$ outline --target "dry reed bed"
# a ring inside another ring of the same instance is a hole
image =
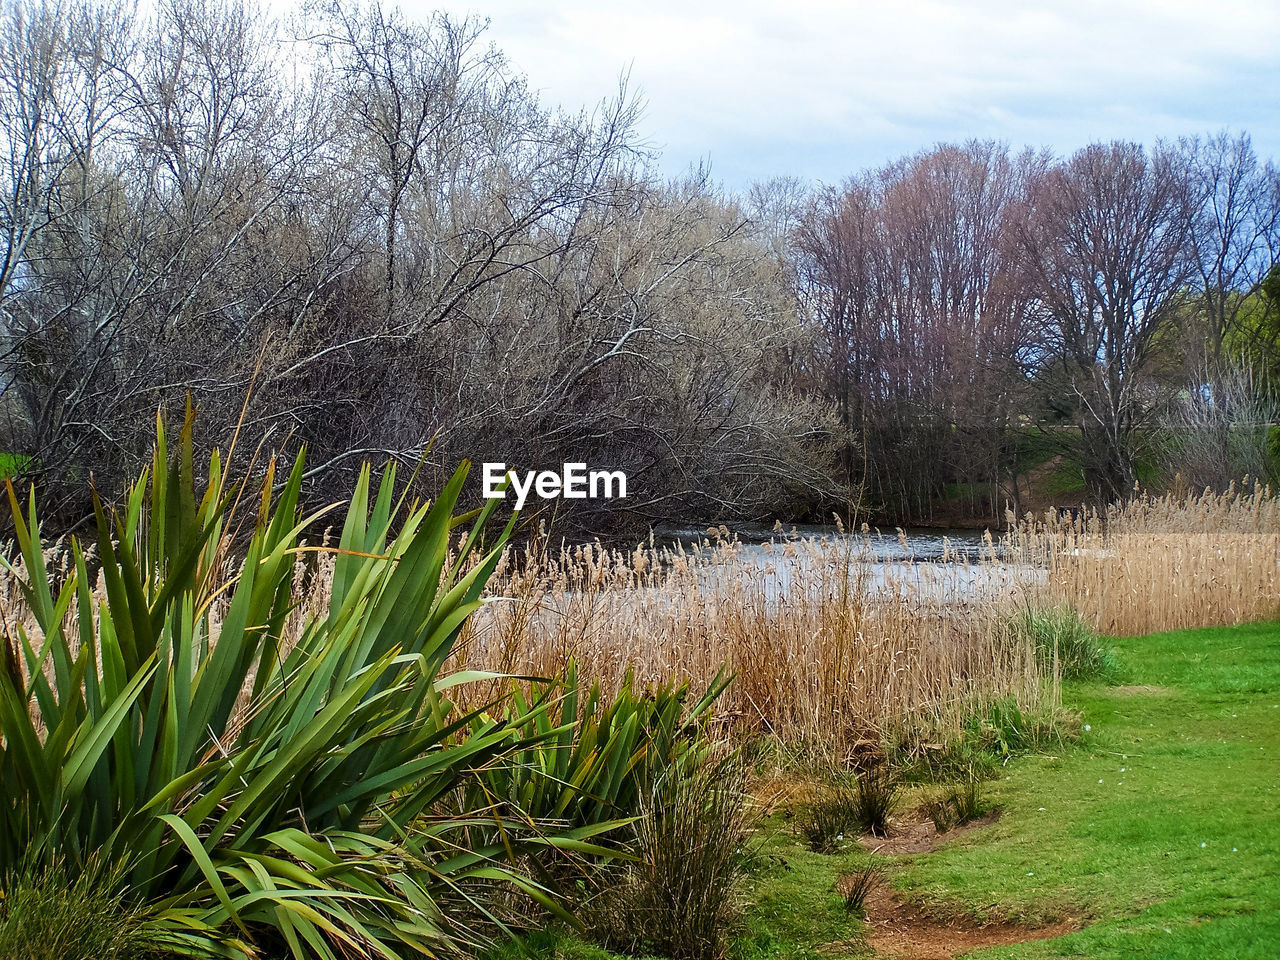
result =
[[[718,530],[697,547],[644,545],[627,552],[593,544],[550,550],[542,537],[524,552],[507,554],[491,585],[487,604],[467,625],[454,664],[524,676],[557,676],[570,658],[577,660],[581,677],[598,679],[606,695],[618,689],[630,670],[639,683],[686,679],[701,687],[725,666],[737,676],[722,702],[722,718],[737,726],[842,750],[900,725],[952,733],[986,700],[1012,698],[1026,711],[1054,703],[1057,689],[1037,672],[1032,641],[1010,630],[1010,613],[1022,606],[1072,606],[1105,633],[1120,635],[1272,617],[1280,610],[1280,502],[1257,486],[1220,495],[1142,498],[1102,513],[1024,520],[979,561],[935,564],[881,563],[867,537],[814,540],[781,539],[762,552],[746,548]],[[333,557],[310,553],[310,567],[299,566],[284,648],[327,606]],[[0,576],[0,607],[7,631],[26,616],[12,576]],[[472,690],[474,701],[497,692],[493,684]]]
[[[692,548],[643,546],[628,553],[595,545],[533,550],[499,570],[492,600],[472,623],[460,654],[467,667],[554,677],[572,657],[584,676],[598,678],[606,692],[618,689],[630,670],[641,683],[684,678],[703,686],[724,666],[736,675],[721,704],[722,716],[738,726],[841,749],[864,739],[878,739],[887,727],[909,720],[935,729],[958,728],[978,699],[1015,697],[1023,708],[1038,709],[1048,694],[1036,670],[1033,645],[1006,629],[1010,607],[1027,600],[1025,591],[1004,590],[999,598],[976,589],[974,567],[958,563],[929,566],[929,584],[952,578],[964,603],[939,602],[937,589],[915,590],[911,564],[896,564],[897,578],[876,577],[876,558],[864,540],[778,542],[763,556],[730,539],[716,538]]]
[[[1065,520],[1053,517],[1025,520],[1009,535],[1006,556],[1049,570],[1044,602],[1073,607],[1102,633],[1119,636],[1268,619],[1280,616],[1280,502],[1267,487],[1254,484],[1217,494],[1207,491],[1199,495],[1139,497],[1123,505]]]
[[[1032,644],[1007,630],[1010,609],[1031,596],[1023,587],[1011,592],[992,556],[979,563],[918,564],[895,562],[887,575],[867,540],[787,540],[756,552],[731,539],[718,536],[694,547],[642,545],[628,552],[591,544],[548,550],[543,538],[528,550],[507,553],[490,585],[486,605],[468,622],[451,665],[517,676],[559,677],[570,659],[577,661],[581,678],[599,682],[606,697],[617,691],[630,673],[640,685],[676,680],[703,688],[724,668],[735,678],[719,704],[718,719],[737,730],[771,732],[789,741],[843,753],[862,741],[879,741],[888,728],[906,725],[940,734],[955,732],[983,699],[1013,697],[1025,709],[1039,709],[1052,695],[1037,672]],[[334,557],[312,552],[294,577],[293,611],[285,623],[282,653],[291,649],[307,623],[326,615]],[[0,582],[6,626],[21,618],[36,643],[40,633],[22,607],[12,576]],[[455,690],[470,706],[486,703],[506,686],[497,681]],[[216,635],[226,597],[211,609],[211,628]],[[983,591],[984,577],[999,589]]]

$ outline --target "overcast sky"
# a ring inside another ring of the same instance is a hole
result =
[[[780,173],[829,182],[941,141],[980,137],[1069,151],[1092,140],[1122,138],[1144,141],[1227,128],[1249,130],[1259,155],[1280,157],[1280,4],[1273,0],[1098,0],[1094,3],[975,0],[968,2],[761,2],[518,0],[406,0],[405,12],[422,16],[435,7],[489,17],[489,35],[548,101],[576,109],[610,95],[625,70],[648,104],[639,132],[663,153],[662,170],[673,175],[700,161],[710,161],[715,177],[736,188]]]

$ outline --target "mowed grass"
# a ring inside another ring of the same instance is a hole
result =
[[[771,816],[762,831],[755,872],[748,885],[748,901],[742,931],[734,946],[734,957],[743,960],[815,960],[823,956],[864,954],[861,949],[863,922],[848,910],[836,890],[837,878],[884,859],[869,857],[851,836],[835,854],[813,853],[806,842],[797,836],[785,816]]]
[[[1006,812],[999,823],[916,861],[897,878],[898,889],[939,909],[1037,922],[1069,915],[1090,924],[1078,933],[1052,940],[974,953],[975,957],[1046,957],[1275,958],[1280,955],[1280,624],[1264,624],[1159,634],[1117,642],[1126,673],[1122,686],[1080,685],[1067,688],[1065,699],[1080,709],[1089,728],[1080,744],[1058,756],[1027,757],[1012,762],[988,793]]]

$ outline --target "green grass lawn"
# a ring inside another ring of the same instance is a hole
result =
[[[1081,685],[1065,692],[1090,728],[1081,743],[1057,757],[1029,757],[1013,761],[989,793],[1006,811],[1000,823],[915,862],[898,877],[899,888],[917,899],[981,914],[991,904],[1010,916],[1034,921],[1063,914],[1091,919],[1086,930],[1056,940],[978,953],[979,957],[1045,957],[1280,958],[1280,624],[1162,634],[1117,641],[1127,674],[1124,686]]]
[[[935,852],[894,861],[894,887],[934,912],[1037,922],[1081,917],[1085,929],[1056,939],[981,951],[971,957],[1208,958],[1280,958],[1280,624],[1162,634],[1116,641],[1121,665],[1120,685],[1076,684],[1065,687],[1064,699],[1089,725],[1080,742],[1057,753],[1016,757],[987,788],[986,796],[1004,809],[999,822],[965,834]],[[862,923],[847,913],[833,889],[838,876],[867,863],[869,857],[850,842],[845,852],[830,856],[811,853],[779,815],[773,816],[763,832],[744,925],[733,952],[743,960],[808,960],[822,956],[857,956]],[[524,955],[599,960],[612,956],[567,937],[541,934],[529,943]]]

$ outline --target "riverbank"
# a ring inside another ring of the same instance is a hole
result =
[[[846,843],[836,854],[813,853],[791,828],[790,806],[773,794],[760,797],[769,805],[734,956],[747,960],[798,960],[836,956],[1038,958],[1051,956],[1274,959],[1280,943],[1280,623],[1148,635],[1115,641],[1119,668],[1107,681],[1064,685],[1063,702],[1080,713],[1083,735],[1073,746],[1015,757],[983,789],[992,814],[980,825],[912,843]],[[867,904],[868,924],[849,912],[837,891],[840,880],[875,862],[886,866],[886,878]],[[566,936],[543,931],[524,944],[531,955],[569,960],[604,960],[612,955]],[[925,788],[914,788],[900,805],[895,825],[900,834],[920,831],[922,817],[912,809]]]

